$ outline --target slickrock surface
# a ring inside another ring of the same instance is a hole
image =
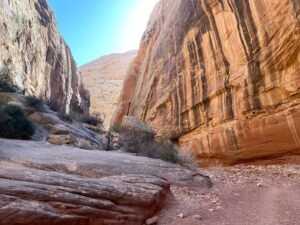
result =
[[[64,145],[64,144],[84,149],[93,150],[98,149],[103,150],[107,148],[107,138],[105,137],[105,133],[102,128],[100,128],[79,122],[64,119],[59,113],[50,110],[48,106],[42,103],[36,107],[28,105],[28,97],[15,93],[6,93],[0,92],[0,101],[10,105],[15,105],[21,108],[31,121],[35,123],[36,131],[32,138],[33,140],[40,141],[46,140],[48,142],[52,144],[59,145]]]
[[[197,171],[192,171],[176,165],[157,160],[129,155],[123,153],[96,151],[87,151],[65,146],[54,146],[43,142],[21,141],[0,139],[0,225],[18,225],[22,224],[39,225],[53,224],[58,225],[93,225],[97,224],[114,225],[120,224],[133,225],[142,225],[145,220],[150,217],[162,207],[166,196],[169,192],[169,185],[173,184],[191,187],[195,190],[204,190],[212,185],[210,179]]]
[[[63,174],[45,170],[39,170],[33,169],[16,164],[9,164],[0,162],[0,211],[0,225],[13,225],[17,224],[32,225],[43,225],[47,224],[56,225],[68,225],[112,224],[118,224],[139,225],[161,207],[168,192],[168,183],[160,178],[149,176],[130,175],[106,177],[98,179],[94,179],[73,175]]]
[[[272,156],[286,152],[295,151],[300,152],[300,100],[299,96],[300,80],[300,4],[297,0],[163,0],[155,8],[141,43],[141,47],[135,62],[135,71],[129,73],[125,82],[115,120],[121,123],[122,116],[129,112],[153,127],[161,134],[177,141],[182,147],[192,149],[205,164],[211,162],[211,158],[230,163],[259,157]]]
[[[207,174],[209,174],[215,186],[207,193],[196,192],[190,191],[184,188],[170,187],[174,197],[161,212],[157,215],[159,218],[158,225],[259,225],[298,225],[300,220],[300,156],[292,156],[278,159],[279,164],[265,165],[261,164],[251,165],[238,165],[233,167],[223,168],[218,166],[208,169]],[[178,217],[182,214],[183,218]]]
[[[132,61],[137,54],[137,50],[133,50],[125,53],[117,54],[113,54],[101,57],[87,64],[80,67],[80,71],[85,84],[89,91],[91,96],[91,104],[90,111],[93,113],[99,113],[104,115],[104,124],[107,129],[111,123],[112,114],[114,110],[121,92],[122,86],[129,66]]]
[[[0,0],[0,68],[7,64],[12,74],[14,82],[17,85],[28,95],[33,95],[56,102],[63,109],[68,112],[70,109],[74,111],[84,112],[88,110],[89,104],[89,96],[88,92],[84,87],[81,78],[78,73],[75,62],[68,47],[60,35],[56,22],[54,13],[49,6],[46,0]]]

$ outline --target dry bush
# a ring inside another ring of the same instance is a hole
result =
[[[46,103],[52,111],[56,112],[60,112],[61,111],[61,107],[60,106],[56,101],[50,100],[46,100]]]
[[[13,84],[11,72],[9,68],[5,64],[0,70],[0,91],[7,92],[15,92],[15,86]]]
[[[139,156],[144,156],[156,159],[160,159],[169,162],[174,163],[178,163],[178,152],[176,147],[171,141],[163,139],[155,139],[155,134],[151,132],[148,132],[144,130],[133,129],[119,125],[113,125],[111,128],[112,131],[120,133],[121,141],[123,148],[126,152],[133,153]]]
[[[84,117],[83,119],[83,123],[84,122],[91,125],[96,127],[103,128],[104,126],[104,120],[102,116],[98,113],[90,115]]]
[[[45,104],[46,104],[42,98],[39,98],[35,96],[26,96],[26,102],[27,106],[34,108],[37,111],[42,112],[46,111],[46,109]]]
[[[99,128],[103,129],[104,125],[104,120],[101,116],[100,114],[84,114],[73,111],[71,111],[67,114],[62,112],[59,112],[59,117],[64,120],[70,122],[74,121],[82,123],[85,123]]]
[[[155,131],[150,127],[141,121],[134,117],[128,116],[123,118],[122,124],[114,123],[110,128],[110,132],[115,132],[120,134],[120,141],[124,151],[138,155],[162,160],[173,163],[177,163],[184,166],[189,167],[198,167],[198,164],[196,158],[191,151],[185,150],[186,151],[180,150],[178,146],[168,139],[160,138],[155,138]]]
[[[199,165],[196,157],[192,152],[191,150],[187,149],[183,149],[178,151],[178,163],[183,166],[185,166],[191,168],[195,168],[199,167]]]
[[[0,137],[7,138],[25,139],[29,139],[34,133],[35,132],[35,128],[32,122],[30,122],[26,116],[20,108],[16,106],[0,103]]]

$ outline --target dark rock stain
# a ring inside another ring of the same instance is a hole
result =
[[[220,34],[219,34],[216,22],[211,8],[208,2],[207,1],[203,1],[205,5],[207,11],[208,11],[210,18],[212,29],[214,32],[219,50],[220,50],[225,69],[226,77],[224,83],[225,90],[226,94],[226,119],[232,119],[234,118],[233,107],[233,102],[232,98],[231,87],[229,87],[229,82],[230,74],[229,67],[230,69],[230,64],[228,60],[225,55],[222,44]]]
[[[239,32],[241,40],[244,40],[241,38],[242,34],[245,40],[245,43],[242,42],[244,47],[248,62],[250,62],[248,65],[248,73],[251,81],[252,103],[252,109],[259,109],[262,107],[259,95],[259,89],[263,84],[263,77],[258,58],[258,54],[260,49],[259,40],[257,34],[257,29],[255,25],[254,20],[249,2],[249,0],[240,1],[238,0],[231,0],[234,2],[234,6],[236,15],[237,22],[239,23]],[[252,33],[252,37],[250,36]]]
[[[226,139],[229,145],[230,150],[238,150],[240,148],[239,145],[238,141],[238,137],[235,132],[233,128],[229,128],[231,129],[225,129]]]
[[[189,42],[188,45],[189,56],[190,58],[191,66],[190,70],[191,80],[192,99],[192,103],[195,104],[196,100],[196,89],[197,91],[196,84],[197,78],[195,72],[195,68],[197,63],[196,50],[195,46],[193,42]]]

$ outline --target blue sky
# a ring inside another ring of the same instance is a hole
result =
[[[80,66],[101,56],[106,54],[123,52],[138,48],[140,39],[146,27],[150,15],[154,6],[159,0],[47,0],[55,13],[60,31],[70,48],[79,67]]]

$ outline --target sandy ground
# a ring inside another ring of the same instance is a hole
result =
[[[214,187],[207,192],[197,192],[191,191],[185,188],[172,187],[173,196],[168,202],[167,206],[158,214],[159,220],[158,225],[300,225],[300,156],[290,156],[274,160],[257,162],[254,164],[248,164],[238,165],[231,167],[216,167],[204,170],[211,177],[214,183]]]

